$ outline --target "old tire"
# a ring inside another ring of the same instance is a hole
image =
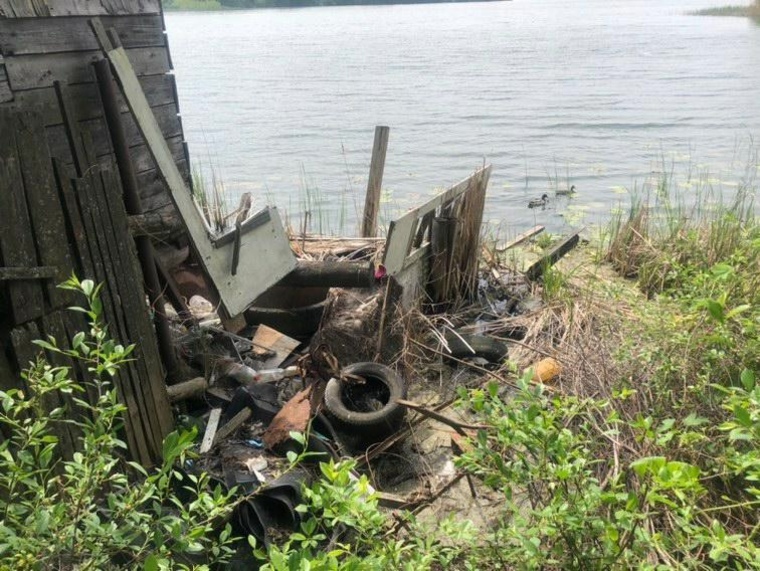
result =
[[[405,381],[388,367],[377,363],[364,362],[351,365],[343,369],[343,373],[363,377],[366,383],[356,383],[344,382],[334,378],[328,382],[324,395],[324,407],[335,428],[352,436],[360,447],[379,441],[399,430],[405,414],[405,408],[397,403],[397,399],[406,399],[407,389]]]
[[[446,331],[445,338],[450,350],[449,355],[457,359],[464,359],[476,357],[482,358],[491,363],[501,363],[507,355],[508,351],[507,345],[496,339],[486,336],[456,333],[450,331]]]

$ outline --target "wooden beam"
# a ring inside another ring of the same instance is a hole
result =
[[[373,237],[377,235],[377,224],[381,195],[383,174],[389,138],[389,127],[385,126],[376,126],[365,203],[361,234],[362,237]]]
[[[576,247],[579,242],[579,235],[582,229],[575,232],[551,250],[550,252],[543,256],[526,270],[525,275],[529,280],[535,280],[543,274],[545,270],[553,265],[571,250]]]
[[[34,267],[0,267],[0,281],[25,280],[48,279],[54,278],[57,272],[57,268],[53,266],[36,266]]]
[[[199,377],[173,385],[167,387],[167,395],[170,403],[174,403],[191,398],[204,396],[203,395],[208,387],[208,381],[203,377]]]
[[[546,228],[542,225],[538,225],[518,235],[512,240],[496,246],[495,250],[500,253],[507,251],[543,232]]]

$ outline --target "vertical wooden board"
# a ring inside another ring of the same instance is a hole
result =
[[[128,329],[132,335],[138,335],[140,349],[147,369],[147,376],[144,380],[149,386],[150,410],[155,410],[153,414],[158,426],[158,431],[155,435],[160,452],[163,439],[173,428],[173,418],[167,394],[164,371],[157,343],[156,333],[145,300],[144,288],[124,287],[128,283],[142,282],[143,276],[135,245],[130,232],[126,212],[120,192],[121,186],[113,166],[101,172],[105,202],[111,206],[108,210],[113,243],[120,254],[121,271],[123,275],[133,279],[121,283],[120,294],[126,305],[134,308],[127,317]]]
[[[54,160],[54,172],[61,199],[64,206],[68,240],[72,248],[73,256],[76,261],[75,273],[82,279],[94,279],[95,271],[93,266],[92,257],[87,240],[84,225],[71,181],[73,177],[66,167],[60,161]]]
[[[151,383],[159,382],[163,384],[163,373],[157,352],[155,334],[147,319],[147,312],[141,273],[123,261],[128,256],[131,238],[127,226],[125,210],[119,207],[122,203],[120,183],[114,178],[108,183],[118,190],[118,195],[107,198],[100,167],[91,166],[88,170],[89,187],[92,206],[98,213],[94,220],[106,272],[110,277],[107,284],[112,290],[112,296],[119,299],[120,307],[115,308],[115,318],[120,323],[122,343],[133,342],[137,344],[135,356],[137,375],[133,380],[135,402],[139,409],[130,413],[138,412],[145,431],[146,443],[154,460],[160,456],[163,437],[169,430],[164,431],[166,419],[171,416],[165,387],[163,387],[163,404],[160,400],[160,394]],[[88,164],[97,165],[90,134],[85,130],[83,134],[83,146]],[[114,232],[112,213],[123,213],[122,240],[117,242]]]
[[[5,66],[2,59],[2,56],[0,56],[0,103],[11,101],[14,97],[10,87]]]
[[[79,51],[98,50],[99,46],[89,24],[90,16],[81,16],[62,19],[48,18],[0,19],[0,52],[7,56],[12,55],[37,54]],[[128,15],[101,18],[106,28],[116,28],[124,48],[141,47],[164,47],[166,42],[161,15]]]
[[[24,114],[16,117],[16,138],[18,154],[24,181],[27,203],[38,253],[41,264],[58,268],[55,279],[47,282],[46,286],[50,307],[59,308],[72,302],[71,293],[55,287],[70,276],[74,268],[71,254],[69,248],[62,204],[58,194],[51,161],[48,156],[44,128],[39,118],[32,115]]]
[[[56,339],[58,346],[65,350],[71,347],[60,311],[45,314],[40,320],[42,333],[45,338],[51,336]],[[71,458],[81,436],[81,428],[62,422],[57,424],[61,450],[65,458]],[[75,403],[71,395],[56,392],[53,402],[54,406],[63,406],[66,410],[66,418],[70,420],[81,420],[82,412]],[[73,374],[75,364],[70,359],[65,358],[59,354],[47,351],[46,356],[49,363],[54,366],[70,367],[70,378]]]
[[[101,248],[102,232],[97,224],[100,213],[94,201],[90,179],[93,175],[89,172],[86,178],[76,180],[74,186],[96,274],[94,278],[97,283],[102,283],[101,298],[103,305],[103,320],[108,327],[110,336],[125,345],[128,341],[126,331],[121,320],[121,301],[113,291],[114,279],[109,270],[107,259],[111,255],[105,247]],[[134,410],[137,402],[133,395],[136,389],[139,394],[140,374],[138,370],[139,362],[133,361],[122,368],[114,379],[121,401],[129,409],[125,417],[125,427],[132,456],[144,465],[150,465],[152,461],[151,453],[148,447],[148,433],[145,429],[138,413]]]
[[[0,130],[3,134],[0,138],[0,256],[6,266],[30,267],[39,265],[29,216],[24,195],[24,188],[21,167],[16,151],[15,130],[15,120],[12,114],[0,110]],[[35,280],[10,281],[7,285],[13,323],[21,324],[37,317],[44,311],[44,301],[41,281]]]

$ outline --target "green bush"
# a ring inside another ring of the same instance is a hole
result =
[[[122,460],[126,445],[117,436],[125,410],[109,380],[130,356],[134,347],[115,344],[101,322],[100,288],[91,281],[72,278],[61,286],[81,293],[86,297],[86,308],[72,308],[85,313],[90,321],[90,330],[76,334],[69,349],[60,348],[54,338],[36,342],[42,349],[67,357],[89,371],[92,382],[87,394],[96,396],[95,402],[81,397],[86,389],[72,379],[72,367],[53,367],[41,356],[23,375],[29,390],[27,395],[20,390],[0,391],[0,424],[7,436],[0,444],[0,569],[76,569],[143,568],[151,570],[201,566],[224,561],[230,556],[231,528],[222,524],[231,510],[230,496],[218,488],[211,490],[207,476],[184,476],[174,468],[186,458],[196,434],[189,432],[170,434],[164,441],[162,466],[148,472],[139,464]],[[61,459],[55,428],[65,423],[80,431],[78,451],[69,459]],[[77,408],[76,412],[63,407],[48,410],[44,405],[54,393],[67,393]],[[183,502],[177,494],[190,497]]]

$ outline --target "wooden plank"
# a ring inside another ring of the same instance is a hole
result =
[[[254,354],[259,351],[271,351],[276,354],[263,362],[263,368],[267,369],[279,367],[298,346],[300,342],[287,336],[272,328],[265,325],[259,325],[252,340]]]
[[[556,246],[549,252],[543,256],[526,270],[525,274],[528,279],[533,280],[538,278],[550,267],[570,251],[578,245],[579,241],[579,235],[585,228],[575,232]]]
[[[14,96],[9,83],[5,66],[5,65],[0,58],[0,103],[1,103],[13,100]]]
[[[23,280],[30,280],[51,279],[56,275],[57,269],[53,266],[40,266],[38,267],[0,267],[0,281]]]
[[[54,81],[60,81],[67,84],[92,83],[94,79],[91,64],[103,56],[100,50],[36,55],[21,55],[5,57],[5,63],[10,85],[13,91],[19,91],[52,86]],[[141,76],[164,74],[171,70],[165,48],[155,47],[126,49],[126,56],[134,67],[136,75]]]
[[[217,431],[212,443],[215,444],[224,440],[234,432],[253,415],[250,408],[245,408],[240,411]]]
[[[144,281],[135,245],[130,233],[126,211],[122,203],[121,186],[114,168],[101,171],[106,202],[105,206],[109,213],[114,243],[118,252],[123,275],[132,277],[128,280],[120,283],[120,295],[125,307],[134,307],[127,315],[128,327],[132,340],[138,343],[142,359],[146,366],[147,376],[143,378],[143,384],[148,386],[151,413],[156,427],[154,435],[158,452],[160,455],[163,439],[175,427],[166,389],[164,371],[157,343],[156,332],[150,319],[149,310],[145,302],[145,294],[143,288],[135,288],[130,284],[137,280]],[[154,308],[155,312],[163,308]]]
[[[11,18],[75,16],[75,15],[104,16],[124,14],[161,14],[160,0],[18,0],[0,0],[0,16]]]
[[[532,228],[518,235],[512,240],[499,245],[495,247],[496,252],[502,253],[522,243],[539,234],[545,230],[545,227],[541,225],[537,225]]]
[[[146,145],[142,144],[130,148],[130,152],[135,171],[137,174],[156,169],[156,165],[151,153]],[[167,138],[167,144],[174,161],[179,162],[184,160],[184,141],[182,135]]]
[[[89,25],[89,16],[58,18],[0,19],[0,50],[5,56],[99,50],[99,45]],[[116,29],[125,48],[146,47],[166,47],[166,39],[160,14],[152,15],[130,15],[106,17],[102,18],[104,26]]]
[[[73,251],[73,256],[76,262],[75,270],[80,279],[90,278],[95,279],[95,269],[93,265],[92,256],[85,232],[84,224],[71,181],[73,175],[61,162],[53,159],[53,168],[57,186],[65,210],[68,239]]]
[[[271,222],[244,233],[240,241],[241,262],[234,277],[230,273],[234,244],[215,249],[210,241],[211,232],[201,215],[171,154],[124,50],[117,48],[107,52],[124,94],[158,166],[158,170],[171,192],[172,197],[187,227],[200,262],[218,290],[224,310],[231,316],[241,314],[253,300],[294,268],[296,263],[278,213],[275,209],[271,209]]]
[[[112,213],[124,212],[120,196],[107,198],[105,185],[99,169],[91,166],[88,173],[90,196],[96,216],[94,220],[97,236],[104,259],[104,268],[108,277],[106,283],[119,303],[114,308],[115,317],[120,324],[122,344],[136,343],[135,363],[138,375],[133,386],[135,411],[144,429],[145,438],[152,460],[157,459],[161,451],[162,432],[160,426],[160,412],[152,393],[153,363],[150,352],[155,346],[155,336],[151,337],[150,327],[141,328],[140,318],[147,315],[141,273],[133,271],[125,258],[134,254],[134,245],[128,233],[125,239],[119,240],[114,230]],[[94,158],[91,140],[86,132],[82,136],[88,164],[93,165]],[[110,181],[117,189],[121,188],[117,181]],[[162,374],[160,380],[163,385]]]
[[[209,452],[214,442],[222,412],[222,408],[216,408],[211,411],[208,421],[207,420],[206,428],[199,452],[202,454]]]
[[[39,108],[46,126],[60,125],[62,121],[57,106],[56,96],[52,84],[48,87],[22,91],[12,94],[20,109],[26,109]],[[100,97],[96,83],[84,83],[68,86],[72,103],[72,116],[78,121],[101,118],[103,114]],[[177,99],[175,95],[176,83],[174,75],[169,74],[141,76],[140,83],[152,108],[163,105],[176,104]],[[124,113],[129,113],[129,109],[123,98],[119,96],[120,110]],[[0,82],[3,74],[0,70]]]
[[[16,120],[12,114],[6,111],[0,110],[0,146],[0,257],[6,267],[22,267],[39,266],[30,219],[25,197],[23,180],[20,162],[17,155],[15,133]],[[6,284],[11,308],[12,322],[18,325],[40,316],[44,312],[43,284],[37,281],[14,281]]]
[[[377,234],[377,221],[379,210],[381,195],[383,174],[388,145],[390,128],[386,126],[376,126],[367,187],[361,233],[361,237],[375,237]]]
[[[52,309],[71,304],[72,298],[71,293],[57,288],[57,284],[63,282],[71,275],[73,268],[72,258],[68,246],[67,240],[63,239],[66,235],[66,230],[62,207],[47,151],[44,128],[39,118],[28,114],[17,116],[16,127],[16,138],[20,163],[24,178],[26,198],[38,253],[41,265],[54,266],[58,269],[53,281],[46,283],[47,296]]]
[[[92,257],[95,274],[92,278],[98,283],[102,283],[101,297],[104,315],[104,321],[108,326],[111,337],[126,345],[129,340],[121,316],[121,303],[116,301],[113,278],[106,261],[110,256],[101,234],[102,230],[95,225],[101,215],[94,199],[91,184],[92,174],[89,170],[86,177],[75,181],[74,188],[85,230],[85,234]],[[150,465],[152,461],[151,452],[148,447],[148,436],[139,413],[135,392],[139,393],[140,377],[137,360],[126,364],[112,380],[117,388],[121,402],[128,408],[124,418],[130,452],[135,460],[145,465]]]

